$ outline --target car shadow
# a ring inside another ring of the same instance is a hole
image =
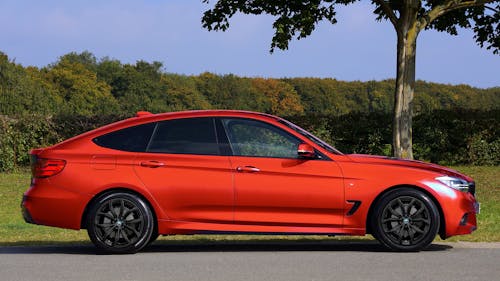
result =
[[[282,241],[268,241],[264,240],[252,241],[224,241],[194,242],[191,240],[179,240],[169,241],[161,240],[140,251],[140,253],[161,253],[184,252],[279,252],[284,251],[299,252],[303,251],[354,252],[391,252],[375,241],[366,240],[356,241],[345,240],[331,241],[316,241],[301,242],[284,240]],[[82,255],[106,255],[90,244],[43,245],[37,245],[36,241],[30,241],[28,246],[19,246],[23,242],[16,242],[16,246],[10,246],[3,244],[0,248],[0,254],[59,254]],[[446,251],[454,248],[450,245],[436,244],[432,244],[423,251]]]

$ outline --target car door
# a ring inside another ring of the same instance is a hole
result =
[[[297,152],[298,145],[303,142],[299,138],[284,130],[268,123],[251,119],[235,118],[221,118],[232,151],[231,166],[234,172],[235,200],[235,224],[263,224],[309,226],[342,226],[344,194],[342,174],[340,169],[336,163],[328,159],[299,159]]]
[[[228,157],[221,155],[217,141],[214,123],[214,118],[203,117],[168,120],[158,123],[145,153],[139,153],[135,160],[135,171],[171,220],[206,222],[233,222],[233,197],[232,174]]]

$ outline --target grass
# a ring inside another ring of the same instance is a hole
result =
[[[77,244],[90,243],[85,230],[77,231],[27,224],[22,218],[20,210],[20,202],[23,194],[29,186],[30,176],[28,170],[11,173],[0,173],[0,245],[4,246],[13,245],[37,245],[60,244]],[[471,235],[453,237],[446,241],[500,242],[500,167],[492,167],[462,166],[454,168],[473,177],[476,181],[478,199],[481,203],[481,213],[478,217],[478,230]],[[180,236],[169,236],[160,238],[160,243],[180,244],[185,243],[225,243],[229,241],[266,243],[280,241],[317,242],[322,242],[342,239],[355,240],[373,239],[371,236],[359,237],[298,236],[257,235],[184,235]],[[442,241],[438,237],[436,241]]]

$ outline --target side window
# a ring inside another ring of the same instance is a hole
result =
[[[188,118],[182,119],[170,120],[159,122],[147,151],[150,152],[177,154],[191,154],[214,155],[219,155],[219,148],[217,142],[213,118]]]
[[[277,158],[297,158],[297,148],[301,141],[297,138],[285,131],[281,129],[266,123],[253,120],[232,118],[234,119],[222,119],[224,126],[230,142],[231,147],[233,151],[233,155],[242,156],[270,157]]]
[[[116,131],[94,138],[93,142],[100,146],[113,149],[132,152],[143,152],[145,151],[152,134],[155,127],[156,123],[149,123],[140,125],[127,128]]]

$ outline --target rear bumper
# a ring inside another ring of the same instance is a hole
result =
[[[35,224],[36,224],[32,218],[31,214],[29,212],[28,208],[25,207],[26,195],[23,195],[22,201],[21,204],[21,209],[23,218],[26,223]]]
[[[40,180],[26,192],[23,196],[21,204],[21,209],[24,220],[28,223],[42,225],[73,229],[80,229],[82,216],[86,202],[91,199],[89,196],[52,186],[49,180]]]

